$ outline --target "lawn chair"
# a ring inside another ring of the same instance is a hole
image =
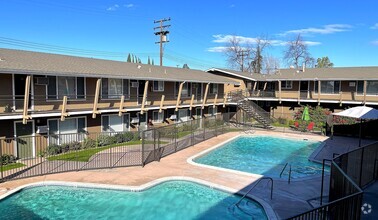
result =
[[[295,121],[293,126],[292,124],[290,127],[295,130],[299,130],[299,122],[297,121]]]

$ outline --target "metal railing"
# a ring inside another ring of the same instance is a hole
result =
[[[288,178],[288,183],[290,184],[291,182],[292,168],[291,164],[288,163],[287,162],[281,171],[279,176],[280,176],[281,179],[283,173],[286,169],[287,165],[289,165]]]
[[[378,142],[374,143],[338,156],[332,160],[331,165],[329,196],[329,203],[292,217],[289,219],[360,219],[361,213],[361,208],[363,196],[363,192],[361,188],[365,187],[377,180],[378,176],[377,159],[378,161]]]

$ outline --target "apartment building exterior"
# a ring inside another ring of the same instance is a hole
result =
[[[257,103],[267,111],[271,112],[274,117],[281,117],[286,115],[290,115],[301,105],[309,105],[314,106],[318,105],[331,110],[338,111],[346,108],[350,106],[365,105],[378,108],[378,67],[343,67],[339,68],[323,68],[283,69],[278,70],[273,74],[265,74],[249,73],[223,69],[215,68],[206,71],[219,76],[227,77],[238,81],[241,85],[225,85],[225,91],[229,91],[239,89],[244,91],[249,100]]]
[[[197,70],[183,69],[114,61],[61,55],[8,49],[0,49],[0,138],[31,136],[48,136],[56,134],[114,132],[134,131],[143,130],[153,126],[160,126],[219,113],[226,110],[226,97],[224,93],[224,85],[238,85],[239,83],[231,79]],[[14,143],[14,150],[13,154],[17,156],[18,147],[19,143]],[[28,157],[35,156],[36,152],[30,149]],[[27,143],[32,148],[37,143]]]

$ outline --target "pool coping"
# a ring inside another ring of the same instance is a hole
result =
[[[178,176],[173,176],[169,177],[165,177],[153,180],[144,184],[137,186],[113,185],[109,184],[89,183],[78,182],[60,181],[44,181],[31,183],[20,186],[11,190],[0,196],[0,201],[24,189],[45,186],[63,186],[83,188],[101,189],[134,192],[138,192],[145,191],[153,187],[166,182],[173,181],[186,181],[196,183],[201,185],[207,187],[213,188],[220,191],[232,194],[236,194],[240,196],[243,196],[242,192],[233,188],[228,187],[218,184],[195,178],[190,177]],[[247,194],[246,197],[255,201],[263,208],[266,215],[269,219],[274,220],[278,219],[277,215],[274,211],[271,205],[265,201],[253,195]]]
[[[192,156],[187,159],[187,163],[192,164],[190,165],[211,169],[227,172],[231,172],[229,173],[244,175],[256,178],[261,178],[265,175],[251,173],[225,168],[208,165],[197,163],[193,160],[208,153],[218,148],[231,141],[240,137],[265,136],[269,136],[271,135],[259,134],[238,134],[238,135],[220,143],[214,146],[203,151]],[[292,182],[308,180],[318,178],[322,175],[320,174],[313,174],[315,175],[310,175],[306,177],[302,177],[289,180]],[[275,181],[282,181],[287,182],[288,180],[280,178],[274,177],[266,176],[265,177],[269,177],[271,178]],[[292,139],[294,138],[287,137],[283,137],[279,136],[279,138]],[[308,158],[308,160],[313,162],[318,163],[320,162],[310,160],[310,158]],[[319,147],[314,151],[315,152],[317,151]],[[320,145],[323,146],[323,144]]]

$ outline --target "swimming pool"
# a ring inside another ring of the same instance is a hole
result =
[[[241,197],[195,183],[187,181],[167,181],[146,190],[137,192],[101,189],[61,186],[42,186],[23,189],[0,201],[0,212],[3,219],[252,219],[267,219],[265,212],[261,205],[255,201],[250,199],[246,199],[242,201],[241,208],[231,208]]]
[[[308,158],[313,151],[320,145],[320,142],[315,142],[306,140],[282,138],[267,136],[255,136],[251,137],[241,136],[201,156],[194,158],[194,162],[201,164],[229,169],[273,177],[280,177],[280,174],[286,163],[289,163],[282,175],[282,178],[287,178],[288,176],[290,165],[292,169],[291,178],[300,178],[312,175],[321,174],[323,165],[309,161]]]

